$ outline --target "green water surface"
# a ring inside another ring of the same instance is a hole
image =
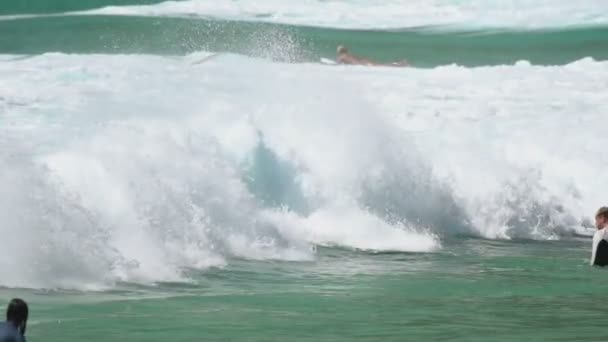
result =
[[[334,58],[337,44],[345,44],[356,54],[385,62],[406,59],[415,67],[432,67],[449,64],[472,66],[512,64],[522,59],[538,65],[560,65],[588,57],[598,60],[608,60],[608,27],[574,28],[550,31],[488,31],[458,32],[435,28],[410,29],[401,31],[345,30],[196,18],[133,17],[123,16],[62,15],[18,19],[0,20],[0,54],[38,54],[50,52],[78,53],[182,55],[198,51],[208,51],[224,53],[235,53],[287,62],[319,62],[320,58]]]
[[[148,286],[124,284],[106,292],[44,292],[28,290],[2,290],[2,297],[22,296],[30,300],[31,318],[28,335],[30,341],[99,341],[118,340],[143,341],[389,341],[606,341],[608,335],[603,323],[607,311],[602,305],[608,280],[608,271],[587,265],[589,241],[584,239],[552,242],[465,240],[447,241],[442,252],[427,254],[381,254],[321,248],[313,262],[262,262],[234,260],[226,268],[204,271],[190,271],[192,282]]]

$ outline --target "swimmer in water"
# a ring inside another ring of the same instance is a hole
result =
[[[28,305],[21,299],[15,298],[9,304],[6,313],[6,322],[0,322],[0,342],[26,342],[25,335],[28,316]]]
[[[608,231],[608,207],[602,207],[597,210],[595,218],[597,230],[593,238],[593,242],[591,262],[592,265],[604,266],[608,266],[608,234],[606,234]]]
[[[364,58],[356,56],[350,53],[346,47],[340,44],[337,48],[337,61],[339,64],[354,65],[377,66],[407,66],[407,61],[402,61],[391,63],[381,63],[377,62]]]

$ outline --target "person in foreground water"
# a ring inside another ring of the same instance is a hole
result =
[[[8,306],[5,322],[0,323],[0,342],[25,342],[25,334],[28,315],[28,305],[21,299],[12,299]]]
[[[391,63],[381,63],[377,62],[364,58],[356,56],[350,53],[348,49],[342,45],[337,46],[337,62],[340,64],[356,65],[375,66],[407,66],[407,61],[402,61]]]
[[[593,238],[592,254],[591,261],[591,265],[604,266],[608,265],[608,207],[601,207],[597,212],[595,217],[596,225],[597,230]]]

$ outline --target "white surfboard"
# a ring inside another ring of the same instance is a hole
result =
[[[337,65],[336,61],[326,58],[320,58],[320,62],[323,64],[330,65]]]

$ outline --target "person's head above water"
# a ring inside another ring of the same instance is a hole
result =
[[[336,50],[337,50],[338,55],[339,54],[346,54],[348,53],[348,49],[346,47],[342,45],[338,45]]]
[[[24,327],[28,319],[28,307],[26,303],[22,299],[16,298],[12,299],[7,308],[6,317],[7,321],[12,322],[15,326],[20,327]]]
[[[608,207],[603,207],[599,208],[596,214],[595,220],[597,229],[602,229],[608,225]]]

